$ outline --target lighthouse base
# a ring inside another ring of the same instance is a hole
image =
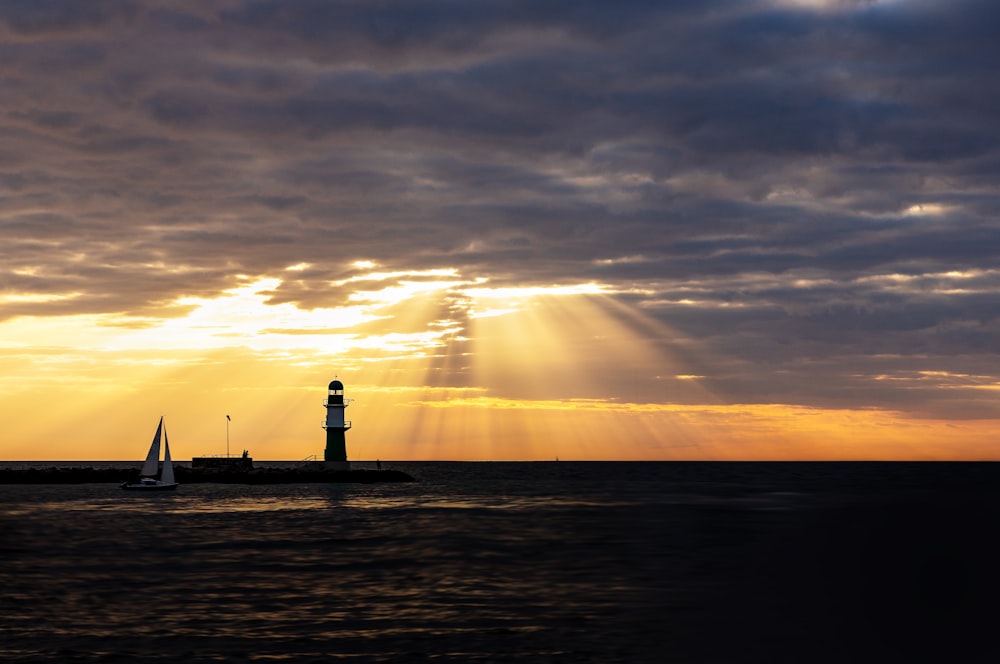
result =
[[[350,462],[345,460],[327,460],[318,463],[324,470],[343,471],[348,471],[351,469]]]

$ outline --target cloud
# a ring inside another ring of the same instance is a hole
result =
[[[0,110],[0,287],[0,318],[78,314],[145,315],[182,297],[215,297],[240,284],[240,275],[272,276],[299,262],[311,265],[276,288],[272,302],[308,310],[345,305],[355,292],[353,261],[372,260],[388,271],[455,270],[461,280],[489,279],[492,286],[602,283],[613,298],[690,338],[707,365],[688,372],[732,401],[876,404],[968,415],[985,406],[981,392],[933,390],[859,378],[891,356],[882,374],[912,369],[961,373],[978,363],[994,378],[997,316],[995,257],[1000,253],[995,182],[1000,156],[997,35],[1000,15],[993,3],[971,0],[945,5],[923,2],[581,2],[392,2],[0,3],[0,71],[6,92]]]

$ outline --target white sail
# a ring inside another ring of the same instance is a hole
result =
[[[171,484],[175,483],[174,473],[171,459],[168,438],[164,428],[163,437],[165,452],[163,467],[160,481],[163,483]]]
[[[163,425],[163,418],[161,417],[157,429],[140,474],[144,477],[155,477],[157,473],[160,447],[161,432]]]
[[[126,481],[121,484],[121,489],[140,490],[144,491],[151,490],[174,490],[178,485],[175,479],[166,430],[163,420],[161,416],[156,432],[141,471],[141,478],[139,482],[132,482]],[[158,462],[161,438],[163,442],[165,453],[163,467],[160,479],[156,479],[158,468]]]

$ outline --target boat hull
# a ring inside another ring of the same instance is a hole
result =
[[[172,490],[176,489],[179,485],[178,483],[159,483],[155,484],[145,483],[122,483],[121,488],[124,490],[151,491],[159,491]]]

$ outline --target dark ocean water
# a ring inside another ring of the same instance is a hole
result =
[[[0,486],[0,662],[425,662],[914,662],[996,662],[1000,651],[993,634],[999,616],[1000,464],[544,463],[413,463],[383,464],[415,475],[416,483],[363,485],[185,485],[174,494],[132,495],[112,484]]]

